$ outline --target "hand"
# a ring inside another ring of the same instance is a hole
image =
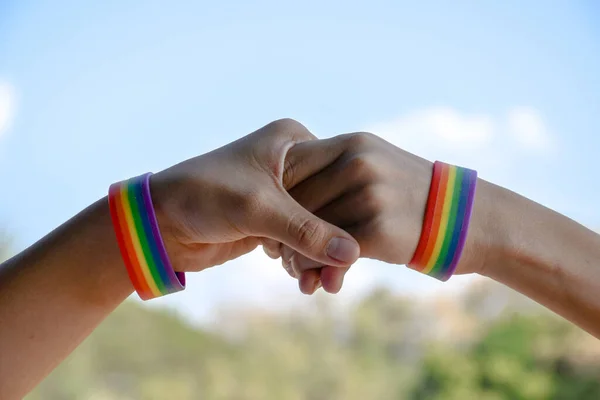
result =
[[[353,133],[329,139],[300,143],[289,151],[286,161],[289,170],[284,176],[289,178],[284,184],[293,198],[315,215],[347,231],[359,242],[362,256],[396,264],[407,264],[411,259],[419,241],[432,173],[432,163],[398,148],[374,135],[366,133]],[[282,263],[291,275],[298,278],[301,291],[310,295],[318,286],[320,281],[326,291],[333,293],[340,291],[347,268],[340,268],[320,263],[297,254],[287,246],[270,241],[265,243],[267,254],[274,257],[282,255]],[[456,274],[474,272],[477,268],[477,262],[460,262]]]
[[[162,235],[175,271],[197,271],[231,260],[251,251],[263,240],[271,239],[284,244],[295,251],[321,263],[341,267],[348,266],[356,260],[360,251],[357,243],[350,235],[339,228],[321,220],[304,209],[287,193],[282,183],[286,154],[295,144],[316,139],[302,124],[292,120],[278,120],[247,136],[217,150],[181,163],[151,177],[151,191]]]

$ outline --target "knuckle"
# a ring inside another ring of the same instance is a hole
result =
[[[362,178],[371,180],[375,178],[378,171],[377,162],[378,161],[366,154],[360,154],[353,157],[348,161],[347,171],[351,177],[358,178]]]
[[[299,246],[305,249],[312,249],[318,246],[318,245],[324,237],[321,227],[318,221],[311,219],[305,219],[300,221],[296,218],[291,218],[288,227],[289,234],[295,237]]]
[[[305,126],[296,120],[291,118],[283,118],[274,121],[269,124],[268,127],[277,132],[285,132],[292,133],[305,131],[307,130]]]
[[[362,208],[366,209],[370,213],[375,214],[379,214],[384,210],[387,199],[386,189],[380,185],[366,185],[361,191],[359,195],[358,202]]]
[[[348,145],[350,148],[355,150],[362,149],[373,143],[375,137],[372,133],[364,132],[355,132],[357,133],[352,133],[348,135],[347,140]]]
[[[356,156],[351,159],[350,159],[348,163],[347,168],[352,176],[355,176],[361,174],[366,170],[370,168],[366,158],[363,156]]]

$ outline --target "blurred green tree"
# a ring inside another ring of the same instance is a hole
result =
[[[499,286],[488,286],[475,285],[462,296],[448,299],[422,300],[397,296],[387,290],[376,290],[350,308],[335,308],[326,296],[317,296],[317,302],[306,309],[280,314],[249,308],[233,310],[208,328],[193,326],[169,311],[144,307],[137,302],[125,302],[58,368],[29,396],[28,400],[81,399],[114,400],[129,399],[286,400],[431,399],[435,400],[566,399],[600,399],[600,349],[598,341],[570,324],[537,307],[519,311],[523,299]],[[486,291],[496,299],[505,298],[503,309],[473,304],[474,299],[484,301]]]
[[[485,320],[485,329],[477,340],[465,348],[457,348],[443,343],[433,344],[428,348],[422,367],[421,376],[412,394],[413,399],[528,399],[600,399],[600,362],[598,341],[571,324],[538,307],[536,313],[515,313],[513,305],[529,301],[515,297],[515,293],[508,293],[514,300],[506,304],[505,311],[493,320]],[[580,357],[581,353],[588,353],[587,361]]]

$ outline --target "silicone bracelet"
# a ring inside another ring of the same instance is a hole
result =
[[[454,272],[458,264],[466,242],[477,182],[477,171],[451,165],[436,161],[434,164],[433,173],[420,240],[414,255],[408,266],[413,269],[429,275],[443,281],[448,280]]]
[[[121,253],[131,281],[141,299],[146,300],[177,292],[185,289],[185,273],[175,272],[171,264],[162,238],[152,201],[150,189],[150,172],[141,176],[110,185],[108,200],[114,229]]]

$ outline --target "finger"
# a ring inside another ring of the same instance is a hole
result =
[[[345,275],[350,268],[337,268],[329,266],[321,268],[321,274],[320,278],[322,283],[323,289],[327,292],[333,294],[337,294],[341,290],[343,283]]]
[[[309,177],[317,173],[347,153],[348,157],[354,157],[373,148],[381,145],[382,140],[374,135],[367,133],[361,132],[339,135],[332,138],[320,140],[314,140],[296,144],[287,152],[285,161],[282,181],[285,188],[289,190]]]
[[[333,138],[318,140],[305,141],[290,148],[286,155],[282,180],[283,186],[288,190],[309,177],[324,169],[342,155],[345,149],[341,135]]]
[[[282,265],[288,274],[293,278],[298,278],[300,275],[294,270],[292,262],[293,256],[298,254],[294,250],[285,245],[281,245],[282,251]]]
[[[300,278],[303,272],[310,270],[319,270],[323,265],[323,264],[310,259],[297,252],[286,245],[282,244],[281,246],[282,252],[282,264],[283,268],[287,271],[290,276],[296,278]],[[297,261],[295,260],[302,260],[303,265],[303,269],[301,270],[296,267]]]
[[[260,235],[280,242],[287,245],[291,248],[307,257],[328,265],[343,267],[350,265],[358,258],[360,251],[358,243],[345,231],[317,217],[305,209],[292,199],[287,192],[282,191],[279,198],[270,205],[261,219]]]
[[[357,155],[350,157],[340,157],[336,161],[319,172],[309,177],[289,190],[290,195],[300,204],[305,208],[311,212],[318,210],[339,197],[377,180],[376,162],[371,160],[366,156]]]
[[[263,136],[269,136],[280,139],[282,138],[287,141],[300,142],[317,139],[302,123],[290,118],[284,118],[272,122],[264,126],[252,134]]]
[[[286,156],[289,150],[299,143],[310,141],[317,139],[305,126],[294,120],[287,118],[272,122],[239,140],[246,143],[246,146],[253,149],[250,155],[254,161],[254,165],[263,170],[275,175],[281,182],[284,173]]]
[[[371,246],[372,238],[365,237],[364,230],[359,227],[366,225],[377,216],[383,206],[383,199],[385,195],[385,188],[372,185],[357,190],[335,200],[316,212],[317,216],[339,227],[351,227],[351,229],[344,229],[356,239],[355,234],[360,234],[358,242],[361,246],[361,256],[365,256],[368,252],[363,251],[362,245]],[[292,269],[297,277],[308,271],[322,269],[326,274],[321,273],[324,290],[330,293],[338,293],[341,289],[347,268],[336,268],[340,271],[335,271],[319,262],[299,254],[290,256]]]
[[[322,285],[325,291],[333,294],[338,293],[341,289],[345,275],[348,271],[350,267],[344,268],[326,266],[305,257],[297,253],[292,256],[292,267],[294,274],[302,279],[305,274],[311,274],[317,271],[321,271],[319,272],[321,279]],[[298,263],[294,261],[299,259],[303,259],[301,269],[297,267]],[[302,284],[300,283],[302,291]]]
[[[365,238],[360,226],[368,225],[372,221],[376,219],[384,205],[381,198],[385,197],[385,187],[366,187],[339,198],[327,205],[323,208],[315,212],[315,215],[328,222],[343,229],[354,237],[358,242],[361,247],[361,256],[366,256],[366,248],[363,248],[363,243],[368,244],[372,242],[372,238]],[[296,274],[300,274],[307,270],[322,267],[322,263],[306,257],[300,254],[296,254],[292,259],[292,267]],[[355,235],[355,233],[361,235],[359,240]]]
[[[262,244],[263,250],[267,255],[268,256],[273,259],[277,259],[282,256],[281,255],[281,243],[271,239],[265,238],[261,238],[261,242]]]
[[[342,227],[356,239],[361,246],[361,256],[369,256],[375,236],[368,233],[374,230],[370,228],[384,205],[385,187],[370,186],[366,187],[339,198],[319,210],[315,214],[325,220],[337,226]],[[291,256],[293,273],[299,276],[309,271],[321,269],[321,279],[324,290],[330,293],[338,293],[341,289],[348,268],[332,268],[324,265],[319,262],[299,254]]]
[[[410,237],[403,238],[402,233],[398,232],[398,223],[385,217],[375,217],[377,218],[360,221],[353,226],[344,227],[344,230],[354,238],[360,244],[360,258],[370,258],[393,264],[406,264],[415,250],[408,252],[396,243],[410,241]],[[307,270],[320,268],[328,264],[323,264],[299,254],[295,254],[292,258],[294,264],[292,268],[296,271],[295,273],[299,275]],[[415,232],[411,232],[412,237]]]
[[[308,295],[312,295],[321,285],[320,272],[319,270],[311,270],[302,274],[299,278],[299,287],[301,292]]]
[[[286,251],[288,249],[294,253],[291,258],[289,263],[295,275],[299,276],[306,271],[314,269],[318,269],[324,266],[323,262],[316,261],[305,256],[301,254],[297,253],[285,246]]]
[[[311,260],[314,266],[313,268],[319,267],[323,264],[307,258],[301,254],[296,252],[296,251],[285,245],[282,245],[286,254],[290,254],[289,259],[289,265],[293,272],[295,277],[300,277],[301,273],[295,266],[296,262],[295,260],[299,258],[309,260]]]
[[[323,207],[313,212],[316,216],[330,223],[343,228],[349,227],[376,217],[382,213],[390,204],[393,200],[389,189],[384,184],[373,184],[360,187],[337,198],[327,204]]]

